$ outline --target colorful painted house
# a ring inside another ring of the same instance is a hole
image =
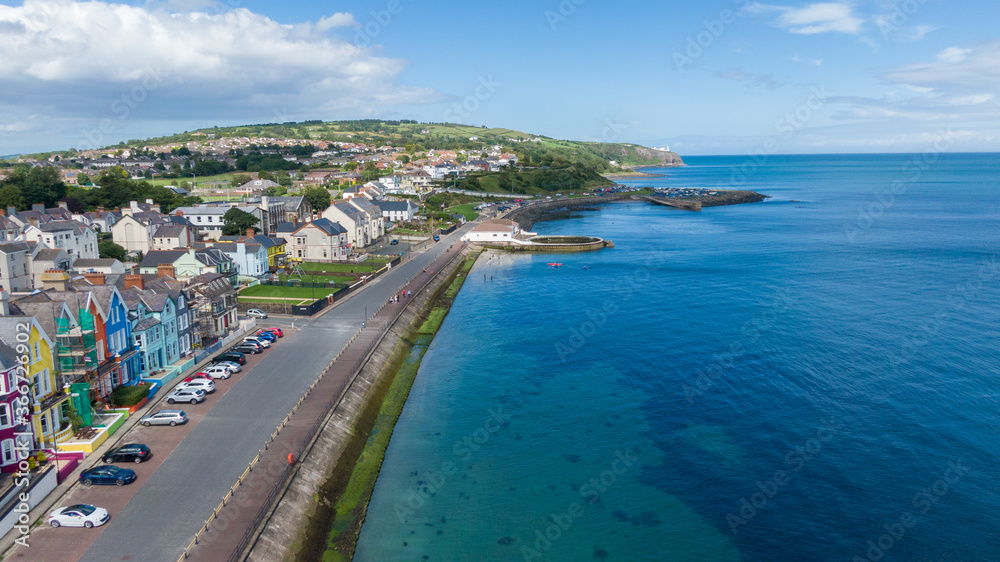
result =
[[[31,409],[31,420],[34,449],[53,449],[56,443],[70,439],[73,434],[65,407],[70,398],[58,380],[53,354],[55,346],[50,337],[44,332],[36,319],[32,317],[15,317],[5,316],[0,319],[0,341],[7,345],[16,349],[18,343],[25,345],[29,362],[25,376],[30,385]]]
[[[19,409],[28,408],[31,390],[23,382],[18,351],[6,344],[0,342],[0,472],[5,473],[17,472],[19,462],[30,454],[34,442],[29,415],[18,415]]]
[[[150,306],[143,300],[143,291],[133,287],[120,292],[129,311],[128,315],[132,326],[133,343],[139,351],[142,376],[149,376],[168,365],[165,347],[164,329],[159,319],[151,311]]]

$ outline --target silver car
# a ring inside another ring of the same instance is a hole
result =
[[[195,389],[185,389],[182,388],[174,390],[167,395],[166,398],[167,403],[172,404],[176,402],[187,402],[193,404],[199,403],[205,400],[205,394],[203,391]]]
[[[201,391],[206,394],[214,393],[216,389],[214,381],[203,378],[195,378],[192,380],[182,382],[175,386],[175,390],[186,389],[184,390],[192,389],[196,389]]]
[[[174,426],[186,423],[188,419],[185,412],[181,410],[171,409],[166,409],[141,417],[140,422],[143,426],[160,425],[165,425]]]
[[[232,373],[237,373],[241,372],[242,368],[239,364],[231,361],[223,361],[216,364],[216,366],[220,366],[225,367]]]

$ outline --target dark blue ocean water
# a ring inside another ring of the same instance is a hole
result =
[[[664,560],[840,561],[857,560],[980,561],[1000,559],[1000,155],[876,156],[770,157],[759,164],[744,157],[689,158],[687,168],[664,170],[668,177],[638,182],[666,186],[745,187],[773,196],[768,202],[689,213],[643,203],[614,203],[570,219],[536,224],[539,233],[595,235],[614,240],[616,248],[590,254],[515,256],[478,262],[428,353],[388,450],[356,552],[356,560]]]

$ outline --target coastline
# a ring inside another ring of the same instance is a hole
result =
[[[473,267],[481,252],[469,252],[461,259],[456,261],[422,302],[414,302],[406,326],[390,341],[383,342],[381,355],[373,357],[366,369],[374,372],[375,381],[369,389],[361,411],[355,419],[347,444],[340,450],[314,460],[323,473],[312,476],[316,491],[301,529],[292,535],[294,540],[285,546],[283,559],[351,560],[353,553],[394,427],[405,405],[423,356],[464,283],[468,271]]]

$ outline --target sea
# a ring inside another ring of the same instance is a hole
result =
[[[930,150],[921,154],[869,155],[687,157],[687,167],[649,170],[662,176],[630,180],[631,185],[755,190],[771,197],[765,202],[688,212],[642,202],[611,203],[534,225],[539,234],[595,235],[614,242],[615,248],[583,254],[502,255],[477,262],[427,353],[390,443],[357,545],[355,560],[752,561],[1000,561],[1000,154],[953,154]]]

